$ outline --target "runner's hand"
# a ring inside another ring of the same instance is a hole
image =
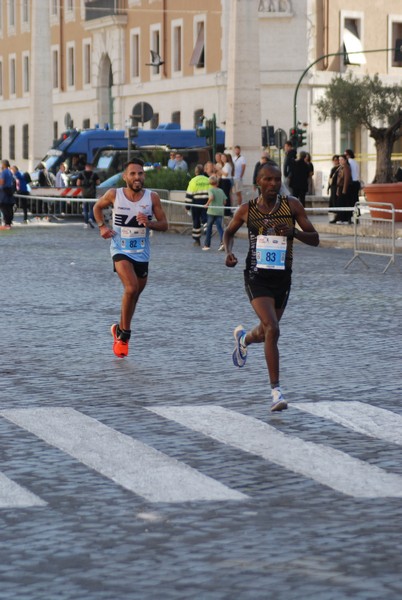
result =
[[[226,257],[225,263],[227,267],[234,267],[236,266],[238,261],[234,254],[233,253],[229,253]]]
[[[109,239],[115,235],[116,235],[116,232],[105,225],[104,224],[101,228],[100,226],[100,234],[103,239]]]

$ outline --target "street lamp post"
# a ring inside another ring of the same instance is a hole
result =
[[[296,130],[298,126],[297,111],[297,97],[300,85],[303,79],[310,69],[315,65],[322,60],[329,57],[342,56],[356,54],[382,52],[396,51],[398,48],[388,48],[384,49],[376,49],[360,51],[351,52],[341,51],[343,52],[330,53],[323,55],[318,58],[313,62],[305,69],[300,77],[296,86],[294,94],[293,109],[293,126]]]

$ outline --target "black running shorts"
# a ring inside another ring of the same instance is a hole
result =
[[[251,273],[246,269],[244,273],[245,289],[250,301],[262,297],[272,297],[275,301],[275,309],[283,309],[286,307],[291,287],[291,271],[271,271],[266,275],[261,275],[259,272],[255,273]]]
[[[129,257],[125,255],[121,254],[117,254],[112,257],[113,263],[125,260],[132,264],[134,271],[138,278],[142,279],[148,277],[148,268],[149,262],[142,262],[136,261]],[[116,272],[115,265],[114,267],[114,272]]]

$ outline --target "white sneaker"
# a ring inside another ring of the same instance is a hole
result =
[[[288,405],[283,396],[282,391],[280,387],[275,387],[277,388],[272,389],[271,393],[272,399],[271,412],[280,411],[284,410],[288,408]]]
[[[205,246],[201,249],[204,251],[209,251],[210,249],[210,247],[209,246]]]
[[[224,251],[225,249],[225,247],[223,243],[221,243],[218,249],[218,251]]]
[[[89,227],[89,225],[88,224],[84,224],[84,229],[88,229]]]

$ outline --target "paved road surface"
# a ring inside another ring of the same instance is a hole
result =
[[[225,269],[215,236],[209,254],[193,248],[189,236],[154,234],[149,284],[140,301],[128,360],[118,360],[111,352],[110,324],[118,317],[121,287],[111,268],[107,243],[79,224],[27,227],[0,233],[1,268],[0,489],[0,599],[36,600],[195,599],[219,600],[292,599],[396,599],[401,597],[402,513],[402,404],[401,363],[402,279],[393,266],[383,275],[384,258],[372,257],[368,271],[357,261],[345,272],[352,250],[296,246],[294,285],[281,329],[282,383],[291,407],[284,413],[271,415],[262,347],[253,347],[245,369],[235,369],[231,363],[232,331],[236,324],[252,325],[255,321],[242,286],[242,268]],[[238,239],[234,248],[243,263],[246,241]]]

